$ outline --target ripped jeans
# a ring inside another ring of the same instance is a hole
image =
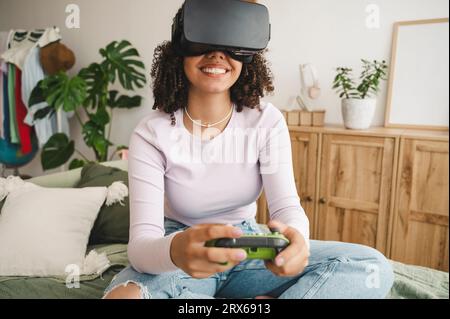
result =
[[[346,243],[310,240],[310,251],[309,264],[300,275],[292,277],[280,277],[275,275],[265,267],[264,262],[260,260],[246,260],[228,270],[205,279],[199,279],[193,278],[181,270],[155,275],[140,273],[129,266],[116,275],[110,284],[105,290],[105,295],[117,286],[133,283],[139,286],[143,299],[163,299],[174,298],[178,299],[237,298],[254,298],[262,295],[286,299],[304,299],[314,298],[323,299],[384,298],[388,293],[393,283],[393,271],[389,262],[381,253],[374,249],[363,245]],[[234,226],[241,228],[245,233],[264,232],[254,220],[248,220]],[[166,235],[189,227],[166,217],[165,222]]]

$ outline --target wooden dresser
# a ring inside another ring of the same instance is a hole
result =
[[[292,147],[293,165],[298,193],[303,207],[310,219],[311,239],[343,241],[364,244],[378,249],[391,259],[410,264],[420,265],[448,271],[449,233],[448,229],[449,215],[449,132],[408,130],[404,129],[377,128],[361,131],[348,130],[335,126],[327,126],[322,128],[289,126]],[[268,206],[263,192],[258,201],[258,221],[265,224],[268,220]]]

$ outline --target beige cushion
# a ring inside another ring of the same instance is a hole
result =
[[[106,198],[108,189],[104,187],[93,187],[76,189],[54,188],[45,188],[27,182],[25,186],[12,190],[7,197],[0,215],[0,276],[47,276],[64,275],[67,266],[78,265],[82,274],[84,265],[87,245],[90,232],[99,211]]]
[[[26,181],[42,186],[47,187],[64,187],[62,188],[74,187],[79,181],[81,177],[81,172],[82,168],[78,168],[73,170],[57,173],[36,177]],[[124,160],[117,161],[98,163],[105,166],[116,167],[123,170],[128,171],[128,161]]]

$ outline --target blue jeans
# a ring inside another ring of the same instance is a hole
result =
[[[267,270],[262,260],[246,260],[225,272],[216,274],[206,279],[194,279],[181,270],[155,275],[140,273],[129,266],[116,275],[105,291],[105,295],[117,286],[133,283],[140,287],[143,299],[164,299],[168,298],[189,299],[224,298],[252,298],[263,295],[287,299],[317,298],[322,299],[359,298],[384,298],[388,293],[393,283],[393,271],[389,262],[381,253],[374,249],[366,246],[348,243],[311,240],[309,264],[300,275],[292,277],[280,277]],[[248,220],[234,226],[240,227],[245,233],[264,232],[254,220]],[[165,219],[166,235],[178,230],[185,230],[188,226],[169,219]]]

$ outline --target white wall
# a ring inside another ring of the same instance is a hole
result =
[[[272,28],[272,37],[269,56],[275,78],[276,91],[274,95],[266,98],[280,108],[290,108],[295,107],[294,99],[300,89],[299,65],[308,62],[313,63],[317,66],[323,93],[316,105],[327,110],[326,123],[342,123],[338,96],[330,89],[336,66],[350,66],[359,72],[360,58],[390,60],[392,28],[394,21],[443,17],[448,16],[449,4],[447,0],[278,0],[260,0],[270,9]],[[76,53],[77,61],[72,73],[89,64],[100,59],[98,50],[113,40],[128,39],[140,51],[149,73],[154,49],[158,43],[170,38],[170,26],[173,17],[183,0],[0,0],[0,30],[19,28],[27,29],[57,25],[61,30],[63,42]],[[137,92],[145,97],[143,106],[132,111],[117,111],[114,115],[111,140],[117,144],[128,144],[129,136],[140,118],[152,110],[153,101],[150,87]],[[78,4],[81,10],[81,29],[65,29],[66,5],[71,3]],[[368,14],[365,7],[370,4],[377,4],[380,9],[380,29],[368,29],[365,22]],[[377,110],[373,124],[378,126],[383,124],[387,84],[384,83],[379,97]],[[77,148],[93,158],[92,152],[84,146],[78,123],[71,119],[72,136],[76,141]],[[39,153],[34,160],[19,171],[36,176],[42,174]]]

